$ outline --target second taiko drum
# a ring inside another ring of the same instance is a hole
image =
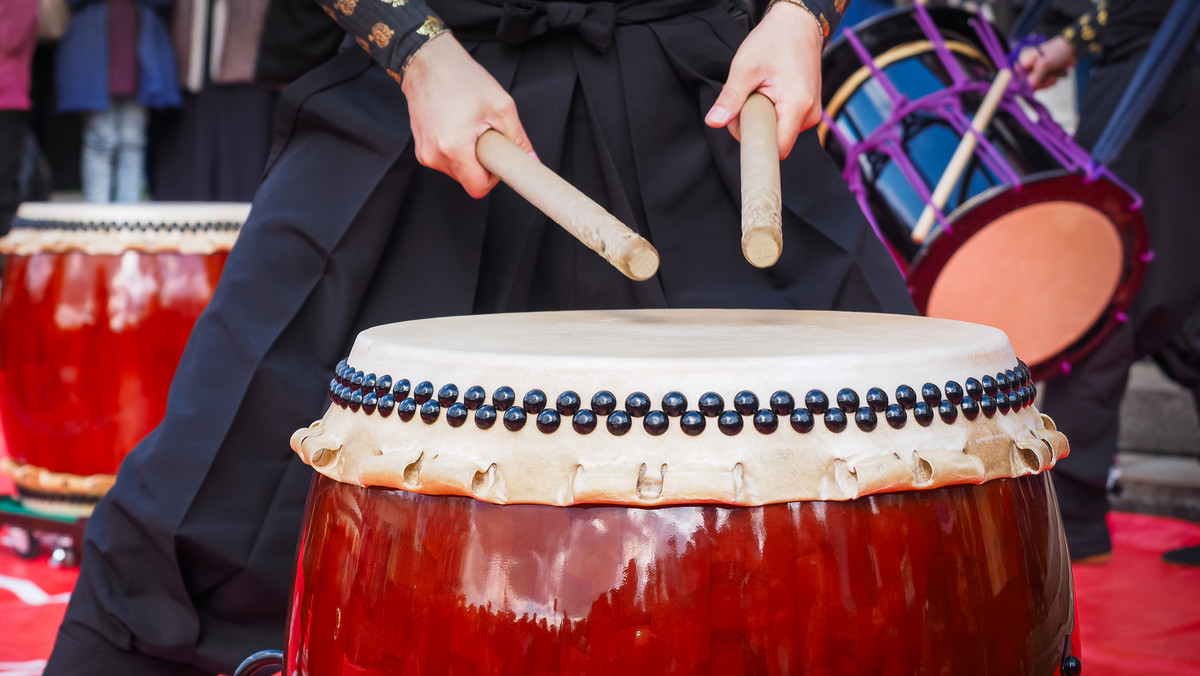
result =
[[[0,413],[9,455],[0,462],[14,478],[22,504],[36,512],[85,515],[113,482],[121,460],[163,417],[169,385],[191,330],[213,293],[228,253],[248,213],[249,204],[195,203],[110,204],[29,203],[20,206],[11,232],[0,243],[0,251],[8,255],[0,301]]]

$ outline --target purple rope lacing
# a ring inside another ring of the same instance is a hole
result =
[[[975,132],[962,109],[962,94],[969,92],[984,96],[992,83],[968,80],[926,8],[918,2],[914,7],[914,15],[919,27],[933,46],[935,53],[952,80],[951,86],[911,101],[902,94],[875,63],[872,56],[851,28],[843,31],[848,43],[893,105],[889,118],[860,141],[851,141],[827,114],[822,119],[845,150],[846,162],[843,175],[877,236],[886,242],[869,207],[869,191],[862,179],[861,165],[866,154],[881,152],[891,161],[926,206],[933,206],[928,184],[903,150],[900,129],[903,120],[916,112],[925,111],[941,117],[960,135],[975,134],[983,165],[1019,191],[1023,180],[1005,157],[984,135]],[[1027,78],[1017,62],[1020,49],[1043,39],[1037,36],[1023,40],[1010,52],[1005,53],[1000,39],[986,20],[978,14],[972,24],[989,58],[999,67],[1013,68],[1023,76],[1012,78],[1007,94],[999,106],[1069,171],[1083,171],[1086,182],[1104,176],[1130,193],[1134,199],[1131,208],[1136,210],[1142,207],[1142,198],[1106,168],[1095,164],[1088,153],[1074,142],[1036,99]],[[934,208],[936,222],[947,232],[952,231],[944,210]],[[903,271],[906,265],[893,249],[892,254]],[[1037,119],[1031,119],[1026,109],[1033,111]]]
[[[948,48],[943,37],[923,4],[917,2],[914,6],[916,20],[922,32],[934,47],[935,52],[951,77],[954,85],[949,89],[952,96],[948,97],[948,104],[943,111],[943,115],[959,135],[972,134],[983,152],[983,164],[995,174],[1001,175],[1005,180],[1020,188],[1020,178],[1000,152],[984,136],[973,129],[971,120],[963,113],[961,93],[968,91],[979,91],[985,94],[990,87],[989,83],[981,83],[968,80],[957,61]],[[936,96],[930,103],[938,103]]]
[[[847,161],[845,170],[857,169],[861,156],[876,151],[883,152],[895,165],[925,203],[930,204],[932,200],[924,179],[908,159],[900,143],[899,125],[909,114],[928,107],[932,96],[950,96],[944,90],[911,102],[897,90],[890,80],[876,65],[869,52],[851,29],[845,29],[844,34],[848,42],[892,103],[893,109],[887,120],[864,139],[846,147]],[[944,228],[948,227],[945,216],[940,210],[935,210],[936,220]],[[866,186],[859,181],[860,190],[866,192]]]
[[[932,43],[937,54],[950,75],[954,84],[961,85],[968,83],[969,79],[965,75],[957,61],[952,55],[935,23],[923,3],[917,2],[914,6],[916,20],[921,30]]]

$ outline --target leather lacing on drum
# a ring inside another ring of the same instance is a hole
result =
[[[931,425],[936,415],[946,424],[954,424],[961,414],[966,420],[1018,412],[1034,402],[1037,392],[1029,367],[1020,360],[1014,368],[992,375],[947,381],[942,388],[928,381],[918,390],[903,384],[895,388],[895,403],[890,403],[887,391],[877,387],[870,388],[862,400],[853,388],[840,388],[832,401],[824,391],[812,388],[799,401],[785,389],[774,392],[762,408],[757,394],[743,389],[733,396],[731,409],[726,409],[724,397],[712,391],[700,396],[697,409],[689,409],[686,396],[674,390],[663,396],[660,409],[652,409],[650,397],[639,391],[626,396],[624,409],[617,408],[617,397],[607,389],[596,393],[590,401],[591,408],[583,408],[581,397],[574,391],[562,391],[551,409],[547,395],[540,388],[528,391],[517,406],[515,390],[506,386],[496,388],[488,405],[486,390],[476,384],[461,394],[455,383],[436,388],[429,380],[412,384],[409,379],[365,373],[342,360],[337,366],[329,387],[330,400],[341,408],[387,418],[394,412],[401,421],[408,422],[417,417],[428,425],[438,423],[444,408],[446,422],[452,427],[462,427],[473,412],[476,427],[490,430],[499,419],[508,431],[520,431],[532,417],[538,430],[547,434],[556,432],[567,418],[576,434],[591,434],[599,425],[599,417],[606,417],[605,427],[612,435],[624,435],[632,428],[632,418],[641,418],[644,430],[655,437],[666,432],[673,416],[687,435],[696,436],[706,431],[708,418],[715,418],[720,432],[731,437],[743,431],[746,417],[760,434],[773,434],[784,418],[797,433],[811,432],[819,416],[829,431],[843,432],[851,420],[865,433],[877,429],[880,413],[891,428],[900,429],[906,425],[910,414],[921,427]]]

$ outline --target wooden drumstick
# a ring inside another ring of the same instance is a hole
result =
[[[476,151],[480,164],[584,244],[604,258],[629,278],[639,281],[647,280],[658,271],[659,255],[651,244],[577,189],[495,130],[487,130],[476,141]]]
[[[983,101],[972,120],[971,127],[976,133],[965,134],[959,144],[946,169],[939,180],[931,197],[931,204],[926,205],[912,233],[912,238],[915,243],[921,244],[928,235],[935,221],[935,211],[943,208],[952,190],[957,183],[977,145],[977,134],[982,134],[988,126],[1010,82],[1013,73],[1011,69],[1006,68],[999,71],[988,90]]]
[[[782,249],[780,168],[776,110],[772,101],[761,93],[753,93],[747,99],[740,112],[741,149],[742,250],[745,257],[754,267],[765,268],[773,266],[780,256]]]

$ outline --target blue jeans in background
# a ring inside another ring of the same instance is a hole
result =
[[[89,202],[136,202],[140,200],[145,176],[146,110],[136,99],[128,97],[114,97],[108,110],[85,113],[82,158],[82,181],[85,200]]]

